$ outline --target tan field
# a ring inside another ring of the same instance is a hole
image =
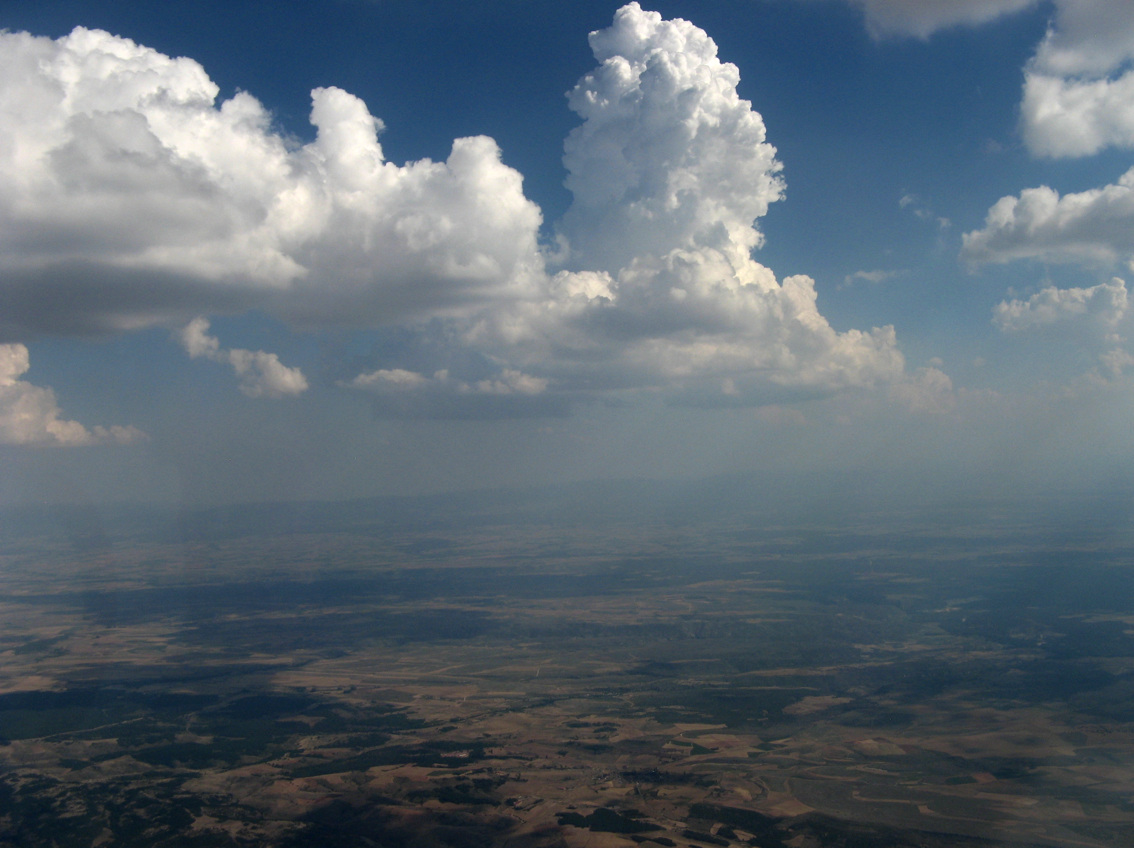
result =
[[[444,553],[403,557],[390,542],[332,534],[187,546],[138,542],[96,552],[7,553],[3,562],[0,643],[0,845],[684,845],[1077,846],[1103,848],[1134,844],[1134,714],[1126,698],[1134,646],[1109,591],[1098,595],[1098,607],[1069,614],[1056,594],[1030,606],[1010,605],[1015,590],[1047,575],[971,553],[970,561],[941,564],[872,551],[870,558],[767,555],[707,535],[685,543],[686,552],[644,550],[626,529],[545,555],[556,535],[538,528],[496,537],[485,531],[447,537]],[[1105,563],[1094,576],[1099,587],[1128,583],[1120,565]]]

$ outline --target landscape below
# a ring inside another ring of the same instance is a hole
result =
[[[603,521],[466,507],[410,522],[358,505],[230,511],[172,517],[7,512],[0,536],[0,845],[37,846],[731,846],[810,848],[884,846],[1129,846],[1134,838],[1134,539],[1101,520],[1058,529],[1032,513],[982,507],[964,515],[918,512],[813,523],[740,516],[684,522],[630,514]]]

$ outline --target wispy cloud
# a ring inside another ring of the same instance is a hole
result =
[[[900,277],[908,272],[901,270],[889,270],[875,269],[873,270],[860,270],[845,276],[842,282],[837,288],[841,289],[848,288],[858,283],[866,283],[872,285],[877,285]]]
[[[915,194],[905,193],[899,199],[899,207],[907,210],[920,220],[934,222],[940,230],[945,230],[951,227],[951,221],[945,217],[937,216],[929,205],[921,198]]]

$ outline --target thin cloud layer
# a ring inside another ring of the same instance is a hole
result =
[[[300,394],[307,390],[309,384],[300,369],[284,366],[276,354],[242,349],[222,349],[217,338],[208,334],[210,323],[203,317],[198,317],[183,328],[178,336],[180,342],[191,358],[204,358],[231,366],[239,380],[239,390],[248,397],[278,398]]]
[[[28,348],[21,344],[1,344],[0,349],[0,444],[51,446],[84,446],[98,444],[128,444],[145,438],[143,432],[132,426],[93,427],[89,429],[80,423],[63,419],[52,389],[37,386],[20,379],[30,367]]]
[[[907,36],[926,38],[940,30],[956,26],[974,26],[984,24],[1003,16],[1037,5],[1041,0],[847,0],[863,10],[868,30],[874,37]]]
[[[451,375],[447,369],[428,375],[405,369],[381,369],[361,374],[340,385],[370,394],[377,414],[388,417],[467,418],[481,419],[504,418],[559,417],[566,414],[569,408],[564,398],[547,393],[548,381],[510,368],[503,368],[493,376],[474,380],[462,380]]]

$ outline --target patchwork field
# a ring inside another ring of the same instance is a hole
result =
[[[1112,848],[1134,844],[1134,592],[1129,549],[1118,544],[1034,544],[1033,528],[959,536],[910,525],[895,533],[795,528],[511,525],[353,533],[234,534],[175,541],[125,536],[87,544],[46,536],[5,542],[0,567],[0,844],[27,846],[617,846],[1074,846]]]

